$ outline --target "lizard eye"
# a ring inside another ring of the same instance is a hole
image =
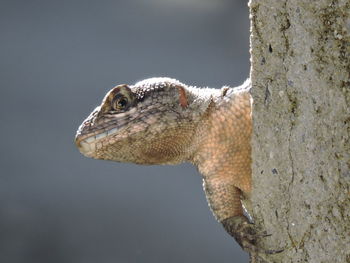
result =
[[[117,111],[124,110],[127,108],[128,104],[128,98],[120,94],[118,94],[113,100],[111,104],[112,108]]]

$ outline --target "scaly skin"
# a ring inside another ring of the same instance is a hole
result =
[[[242,194],[249,195],[251,188],[251,149],[250,142],[252,129],[250,85],[248,81],[239,88],[203,89],[188,86],[176,80],[167,78],[153,78],[139,82],[134,85],[121,85],[117,86],[107,93],[100,106],[96,108],[78,129],[76,137],[76,144],[82,154],[92,158],[141,164],[174,164],[182,162],[190,162],[197,166],[203,177],[204,188],[208,202],[217,220],[221,222],[229,234],[233,236],[244,249],[251,252],[257,250],[254,229],[243,214],[241,199]]]

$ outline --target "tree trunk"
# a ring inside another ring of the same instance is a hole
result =
[[[316,1],[304,0],[250,0],[251,31],[251,74],[253,103],[253,173],[252,214],[258,227],[273,235],[263,238],[262,242],[267,249],[286,249],[281,253],[264,257],[270,262],[350,262],[350,75],[350,0],[320,0]]]

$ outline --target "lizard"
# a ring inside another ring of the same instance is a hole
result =
[[[82,154],[88,157],[119,162],[127,162],[145,165],[162,164],[177,164],[183,162],[190,162],[196,166],[203,177],[203,187],[210,207],[215,217],[244,250],[251,253],[262,250],[257,246],[257,233],[252,223],[244,212],[241,199],[249,197],[252,189],[251,162],[252,108],[252,98],[250,94],[251,85],[249,80],[239,87],[233,88],[225,86],[220,89],[202,88],[186,85],[175,79],[161,77],[145,79],[133,85],[124,84],[116,86],[105,95],[100,106],[96,107],[78,128],[75,138],[75,143]],[[265,253],[275,253],[266,249]]]

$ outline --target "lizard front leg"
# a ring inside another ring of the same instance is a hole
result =
[[[251,262],[255,262],[254,260],[262,255],[260,254],[274,254],[282,252],[284,249],[271,250],[267,250],[259,246],[258,242],[258,238],[270,236],[267,234],[263,234],[256,231],[255,227],[244,214],[241,199],[242,191],[232,183],[232,178],[208,177],[204,177],[203,181],[203,185],[210,208],[217,219],[223,226],[228,234],[235,238],[244,251],[250,252]]]
[[[203,185],[210,208],[217,219],[223,226],[228,234],[229,233],[239,243],[242,248],[248,252],[256,251],[256,232],[253,226],[244,215],[241,200],[241,190],[228,181],[215,178],[204,178]]]

